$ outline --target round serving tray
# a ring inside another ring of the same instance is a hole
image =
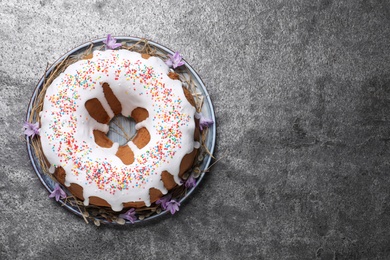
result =
[[[50,66],[38,83],[31,98],[27,112],[27,122],[31,121],[31,113],[35,102],[44,85],[45,78],[49,76],[52,71],[65,59],[70,56],[76,56],[84,52],[93,46],[93,49],[98,48],[102,48],[104,45],[103,41],[107,38],[103,38],[88,42],[66,53]],[[179,202],[182,204],[193,192],[198,186],[204,177],[206,171],[210,165],[212,158],[210,154],[212,154],[214,150],[216,138],[216,123],[210,126],[205,140],[203,144],[209,152],[204,154],[204,158],[199,167],[201,173],[197,180],[196,185],[188,190]],[[208,93],[201,79],[194,69],[184,60],[183,61],[188,73],[197,87],[197,90],[203,95],[204,99],[202,110],[202,114],[206,117],[211,119],[216,122],[212,103]],[[32,146],[32,143],[30,138],[26,136],[28,154],[35,172],[42,183],[50,194],[54,189],[55,183],[52,178],[43,172],[36,154]],[[81,217],[84,216],[79,207],[72,205],[61,199],[58,201],[64,208]],[[156,49],[157,52],[164,55],[168,54],[173,55],[173,51],[162,45],[148,40],[147,43],[151,46]],[[139,42],[143,40],[135,37],[121,37],[119,36],[114,38],[119,42],[131,45]],[[169,212],[164,210],[159,213],[154,214],[144,219],[138,219],[133,223],[141,223],[159,218]],[[96,217],[96,219],[103,223],[116,223],[114,222],[110,222],[103,218]],[[126,224],[131,223],[126,220]]]

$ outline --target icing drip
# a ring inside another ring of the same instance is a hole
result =
[[[142,201],[148,206],[150,205],[149,188],[156,188],[166,195],[167,191],[161,180],[161,173],[166,170],[173,175],[176,183],[180,184],[179,171],[181,159],[199,145],[193,139],[195,126],[194,119],[195,109],[187,100],[183,92],[181,82],[168,77],[169,68],[161,59],[154,57],[143,59],[139,53],[122,50],[94,51],[93,59],[79,61],[71,65],[53,81],[46,91],[43,109],[40,114],[41,120],[41,141],[44,154],[53,167],[62,167],[66,173],[65,186],[75,182],[83,188],[84,204],[88,205],[90,196],[97,196],[107,201],[115,211],[121,211],[125,202]],[[119,146],[116,142],[111,148],[102,148],[95,143],[93,129],[108,133],[108,125],[99,123],[90,116],[84,105],[90,99],[97,98],[111,119],[114,115],[103,93],[102,83],[108,83],[114,94],[121,103],[123,116],[128,117],[135,108],[142,107],[148,111],[149,117],[136,125],[136,130],[145,127],[150,134],[150,142],[140,150],[131,141],[127,144],[134,152],[134,162],[126,166],[115,154]]]

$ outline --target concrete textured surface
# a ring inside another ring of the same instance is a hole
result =
[[[0,1],[0,123],[1,152],[0,199],[0,259],[390,259],[390,5],[388,1],[279,0],[213,1],[78,1],[20,1]],[[30,97],[47,64],[52,62],[69,50],[89,40],[104,37],[107,33],[147,38],[179,51],[201,76],[212,98],[217,118],[217,144],[215,156],[221,159],[206,177],[199,188],[176,215],[146,225],[118,227],[88,225],[50,199],[33,171],[21,133],[21,129]]]

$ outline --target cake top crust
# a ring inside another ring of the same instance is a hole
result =
[[[89,197],[96,196],[108,202],[114,211],[121,211],[125,202],[143,201],[146,206],[150,205],[149,189],[154,188],[159,190],[164,194],[168,193],[161,179],[162,172],[167,171],[172,174],[176,183],[180,185],[179,170],[182,158],[200,145],[194,139],[195,121],[194,123],[195,109],[186,98],[180,81],[169,78],[169,67],[158,57],[143,58],[139,53],[122,49],[118,50],[95,51],[92,58],[78,61],[71,65],[52,82],[45,94],[43,109],[40,113],[41,124],[40,135],[43,153],[50,164],[51,173],[58,167],[62,167],[66,173],[65,185],[68,186],[74,182],[83,188],[84,205],[89,205]],[[111,119],[114,114],[103,92],[103,83],[108,84],[121,104],[123,116],[129,117],[134,109],[139,107],[147,110],[150,116],[136,124],[136,130],[145,127],[150,135],[150,142],[140,150],[131,140],[127,144],[134,153],[134,162],[127,166],[115,155],[119,147],[116,142],[111,148],[104,148],[97,145],[94,139],[93,131],[98,130],[106,133],[110,130],[107,124],[100,123],[90,116],[85,106],[86,101],[97,98]]]

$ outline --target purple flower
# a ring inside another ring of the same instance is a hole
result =
[[[168,53],[169,59],[164,62],[170,67],[173,67],[174,69],[185,64],[183,60],[182,62],[182,57],[180,53],[179,52],[175,52],[173,56],[169,54]]]
[[[172,195],[170,194],[167,195],[162,197],[158,200],[156,202],[157,205],[161,205],[161,207],[163,210],[167,210],[171,212],[172,216],[176,211],[180,211],[179,210],[180,203],[173,199],[171,199]]]
[[[169,210],[170,211],[172,215],[177,211],[179,211],[179,209],[180,203],[175,200],[170,200],[170,201],[166,203],[166,210]]]
[[[118,43],[116,43],[116,39],[113,37],[111,37],[111,34],[108,34],[107,37],[107,39],[102,42],[106,45],[106,49],[111,49],[113,50],[117,48],[122,46],[122,44]]]
[[[201,113],[196,113],[195,116],[198,120],[199,119],[200,130],[203,131],[203,128],[206,128],[210,126],[214,123],[213,120],[207,118],[203,116],[204,115],[200,112]]]
[[[39,130],[40,130],[38,122],[34,123],[30,123],[26,121],[23,125],[24,130],[24,134],[28,136],[29,137],[33,138],[35,135],[39,135]]]
[[[192,175],[186,180],[185,185],[186,188],[191,188],[195,186],[196,184],[196,180]]]
[[[171,199],[172,195],[170,194],[167,195],[162,197],[156,201],[157,206],[158,205],[161,205],[161,207],[164,211],[166,209],[167,205],[167,204]]]
[[[55,186],[54,190],[53,190],[49,196],[49,198],[51,198],[55,197],[55,200],[58,201],[59,201],[60,197],[61,199],[65,199],[67,196],[65,192],[61,189],[60,185],[56,183]]]
[[[120,218],[126,219],[130,221],[132,223],[134,223],[137,219],[137,217],[135,215],[136,213],[134,208],[129,209],[126,213],[122,214],[119,215]]]

